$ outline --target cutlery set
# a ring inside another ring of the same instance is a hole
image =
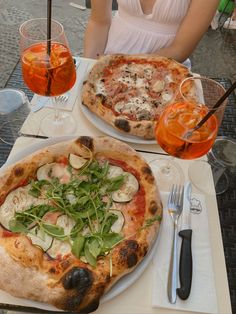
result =
[[[177,294],[180,299],[185,300],[188,298],[191,290],[192,276],[192,252],[191,245],[192,231],[190,225],[190,211],[191,189],[191,183],[187,182],[184,186],[173,185],[168,199],[167,205],[167,209],[172,219],[173,223],[173,238],[170,263],[169,268],[167,291],[169,302],[173,304],[177,302]],[[181,249],[180,253],[180,257],[179,268],[178,267],[178,253],[177,249],[178,233],[178,220],[182,214],[182,225],[180,230],[179,235],[182,239]],[[178,281],[180,281],[180,287],[178,287]],[[179,280],[177,279],[179,274]]]

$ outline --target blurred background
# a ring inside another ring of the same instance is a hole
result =
[[[47,0],[0,0],[0,88],[5,86],[19,59],[18,34],[18,30],[21,23],[28,19],[38,17],[46,17]],[[210,27],[191,57],[193,71],[211,77],[220,77],[229,78],[232,80],[236,79],[236,29],[223,29],[223,24],[229,15],[229,12],[224,12],[220,17],[218,28],[214,30]],[[53,0],[53,18],[57,19],[64,25],[69,44],[73,54],[82,55],[83,51],[83,40],[85,27],[90,11],[89,6],[90,0],[73,0],[73,3],[81,6],[81,9],[71,5],[71,1],[67,0]]]

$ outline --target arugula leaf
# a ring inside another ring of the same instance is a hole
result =
[[[42,223],[41,226],[42,228],[45,232],[46,233],[56,238],[63,239],[67,238],[66,237],[64,233],[64,229],[62,227],[55,225],[46,223]]]
[[[20,222],[15,219],[11,219],[9,222],[9,229],[13,232],[18,233],[22,233],[26,234],[28,233],[28,229]]]
[[[83,250],[85,241],[85,237],[84,237],[80,235],[79,235],[74,239],[72,247],[72,253],[78,258],[79,258],[82,250]]]
[[[108,214],[104,220],[103,221],[102,230],[100,230],[104,233],[108,233],[110,230],[112,226],[118,218],[118,216],[113,213],[108,213]]]
[[[124,183],[125,175],[119,175],[119,176],[112,178],[109,180],[108,185],[107,191],[110,192],[116,191],[116,190],[120,189],[120,188],[123,184]]]
[[[114,213],[109,213],[113,203],[111,193],[119,189],[125,181],[125,175],[121,175],[112,178],[108,178],[108,172],[110,166],[108,162],[101,162],[91,159],[85,168],[77,170],[73,169],[69,169],[72,176],[71,182],[61,184],[58,178],[53,178],[49,181],[45,180],[35,181],[31,181],[31,188],[29,193],[35,197],[44,196],[48,204],[32,206],[31,208],[16,213],[10,226],[17,232],[28,233],[28,229],[33,223],[37,224],[40,230],[59,240],[63,241],[67,239],[72,242],[72,253],[78,257],[85,257],[87,261],[90,265],[95,266],[98,257],[109,251],[124,238],[119,234],[111,232],[111,227],[118,218]],[[69,235],[65,236],[63,228],[59,226],[43,221],[43,216],[48,212],[54,211],[59,211],[75,220],[76,222]],[[85,236],[80,233],[85,230],[87,231]],[[147,225],[152,221],[146,221]]]
[[[96,265],[97,259],[92,255],[90,251],[90,247],[88,241],[85,242],[84,251],[84,255],[87,261],[91,266],[95,267]]]
[[[45,180],[42,180],[38,181],[32,181],[31,183],[31,187],[28,193],[33,196],[37,198],[41,195],[41,191],[42,187],[46,185],[50,185],[50,181]]]
[[[103,245],[102,251],[105,252],[109,250],[117,244],[123,239],[123,236],[117,233],[107,233],[102,235]]]
[[[97,258],[101,251],[101,245],[102,247],[101,239],[99,242],[98,238],[92,237],[87,240],[87,242],[88,248],[90,252],[95,259],[97,259]]]
[[[145,222],[144,227],[143,225],[142,229],[145,228],[149,227],[149,226],[153,225],[153,223],[157,221],[161,221],[161,216],[157,215],[152,218],[146,219]]]

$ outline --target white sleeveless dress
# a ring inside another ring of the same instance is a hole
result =
[[[158,51],[159,49],[170,45],[174,39],[180,25],[188,10],[191,0],[156,0],[153,7],[152,13],[148,15],[144,14],[139,0],[117,0],[119,7],[118,11],[113,18],[112,21],[108,36],[108,40],[106,45],[105,54],[125,53],[129,54],[140,53],[152,53]]]

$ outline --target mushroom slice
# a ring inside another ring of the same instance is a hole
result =
[[[152,88],[154,92],[158,93],[162,91],[163,91],[163,90],[165,86],[165,82],[161,80],[157,80],[154,84]]]
[[[124,172],[125,178],[124,182],[120,189],[112,193],[112,197],[113,201],[121,203],[125,202],[129,202],[137,192],[139,188],[139,184],[138,181],[134,175],[128,172]]]

